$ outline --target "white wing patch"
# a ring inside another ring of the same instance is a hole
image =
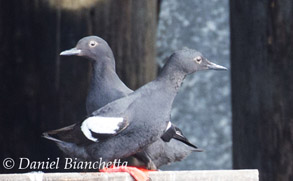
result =
[[[166,131],[171,127],[172,123],[169,121],[165,131]]]
[[[94,132],[98,134],[116,134],[120,129],[119,123],[120,124],[122,124],[124,119],[121,117],[104,117],[97,116],[93,117],[90,117],[88,118],[84,121],[83,122],[81,126],[81,129],[84,135],[89,139],[95,142],[98,142],[98,139],[92,136],[91,132]]]

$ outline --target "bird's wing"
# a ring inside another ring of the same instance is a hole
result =
[[[165,132],[161,137],[162,140],[166,142],[169,142],[172,138],[182,142],[196,149],[198,149],[198,151],[201,151],[198,147],[191,143],[190,142],[183,134],[181,130],[170,122],[169,123]]]
[[[77,145],[86,144],[90,143],[90,142],[83,134],[80,128],[80,124],[82,123],[77,123],[66,127],[46,132],[43,133],[43,137],[56,142],[65,142],[77,144]]]
[[[172,124],[170,123],[172,122],[169,122],[165,131],[161,137],[162,140],[166,142],[169,142],[173,137],[173,136],[176,132]]]
[[[86,137],[88,139],[95,142],[108,138],[115,135],[123,130],[129,125],[128,120],[122,117],[108,117],[94,116],[88,118],[84,121],[82,122],[81,127],[80,126],[82,132]]]

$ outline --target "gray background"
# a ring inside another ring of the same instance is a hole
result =
[[[162,167],[163,170],[173,170],[178,169],[182,170],[203,169],[232,169],[231,113],[230,92],[230,72],[218,71],[207,71],[201,72],[188,76],[174,102],[172,113],[172,121],[181,128],[190,141],[206,151],[202,153],[193,153],[188,158],[181,162]],[[164,59],[170,55],[174,50],[186,47],[196,49],[211,61],[229,68],[229,37],[229,4],[228,0],[186,0],[182,1],[176,0],[167,0],[162,1],[157,34],[157,44],[158,62],[161,66]]]

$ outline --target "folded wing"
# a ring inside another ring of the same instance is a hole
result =
[[[127,120],[122,117],[108,117],[94,116],[88,118],[84,121],[82,123],[80,128],[85,137],[90,140],[95,142],[99,142],[101,140],[108,138],[117,134],[123,130],[128,126],[128,124]]]

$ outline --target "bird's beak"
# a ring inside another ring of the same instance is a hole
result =
[[[82,50],[75,48],[71,48],[73,49],[63,51],[59,54],[62,56],[69,56],[76,55],[80,55],[81,51]]]
[[[228,70],[226,67],[219,65],[216,64],[211,62],[207,61],[207,65],[208,69],[221,70]]]

